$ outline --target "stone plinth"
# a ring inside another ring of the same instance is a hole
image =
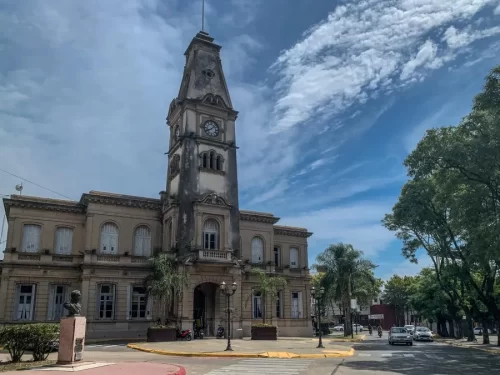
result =
[[[80,362],[83,360],[86,326],[86,317],[75,316],[73,317],[65,317],[61,319],[60,324],[59,347],[57,364],[70,364]]]

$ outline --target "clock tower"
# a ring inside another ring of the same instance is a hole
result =
[[[212,253],[230,261],[231,257],[239,255],[240,240],[235,123],[237,112],[233,109],[231,100],[224,76],[220,56],[221,46],[213,43],[214,39],[207,33],[202,31],[193,38],[185,53],[186,59],[183,76],[178,95],[170,104],[167,121],[170,130],[169,145],[169,162],[167,174],[167,186],[164,198],[163,219],[165,225],[164,250],[175,250],[180,257],[199,253],[203,250],[221,251],[221,253]]]

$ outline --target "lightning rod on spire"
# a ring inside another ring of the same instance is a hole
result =
[[[204,4],[205,6],[205,0],[202,0],[202,24],[201,31],[204,31],[204,17],[205,9]]]

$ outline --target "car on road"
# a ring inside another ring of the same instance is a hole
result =
[[[335,331],[344,331],[344,325],[336,325],[338,326],[334,326],[333,329]]]
[[[412,337],[408,331],[403,327],[392,327],[389,332],[388,337],[389,344],[392,345],[399,343],[407,345],[413,345],[413,341]]]
[[[430,329],[426,327],[417,327],[413,336],[414,341],[434,341],[433,335]]]
[[[414,325],[405,325],[404,328],[407,329],[408,332],[412,335],[413,335],[415,327]]]
[[[356,331],[358,332],[362,332],[364,328],[362,325],[357,324],[353,324],[353,331],[356,332]]]

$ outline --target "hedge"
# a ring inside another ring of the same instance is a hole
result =
[[[42,361],[46,359],[54,347],[54,343],[57,341],[59,334],[59,324],[54,324],[39,323],[37,324],[23,324],[6,326],[0,329],[0,345],[3,345],[9,352],[12,362],[20,362],[23,355],[26,350],[32,350],[33,360],[38,361]]]

